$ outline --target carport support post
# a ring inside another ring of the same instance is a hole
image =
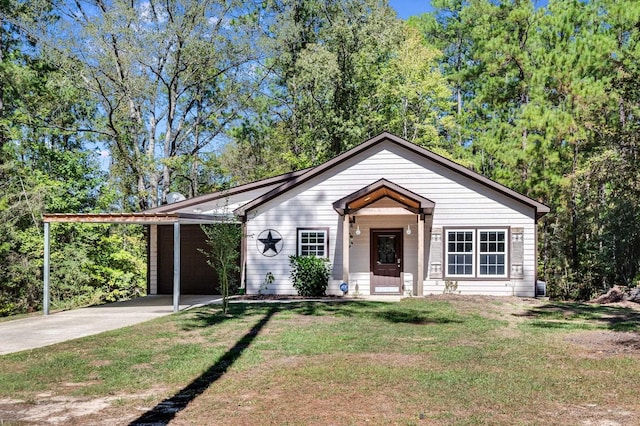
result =
[[[180,288],[180,223],[176,221],[173,225],[173,247],[174,251],[173,286],[173,312],[179,312]]]
[[[43,315],[49,315],[50,287],[50,222],[44,222],[44,256],[43,279]]]

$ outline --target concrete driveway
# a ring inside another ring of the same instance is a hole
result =
[[[173,300],[171,295],[157,295],[143,297],[124,302],[117,302],[99,306],[77,309],[55,313],[47,316],[35,316],[10,321],[0,322],[0,355],[41,347],[135,324],[173,313]],[[220,302],[220,296],[182,295],[180,299],[180,310]]]

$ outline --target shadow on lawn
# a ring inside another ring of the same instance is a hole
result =
[[[381,319],[393,323],[422,324],[435,324],[462,323],[462,320],[451,316],[448,312],[439,312],[427,309],[412,309],[405,306],[400,308],[385,302],[357,301],[350,301],[348,302],[335,302],[331,303],[321,302],[314,302],[300,303],[292,307],[294,312],[304,315],[321,316],[329,314],[339,317],[351,317],[372,318]]]
[[[586,322],[583,328],[588,328],[589,323],[599,327],[603,327],[615,331],[640,331],[640,312],[634,310],[629,308],[581,303],[561,302],[554,302],[530,309],[519,315],[517,315],[537,319],[532,325],[539,328],[582,328],[577,324],[581,321]]]
[[[233,303],[229,304],[229,315],[222,314],[220,305],[211,305],[185,314],[179,323],[182,330],[187,331],[218,325],[228,320],[259,315],[263,315],[275,306],[281,311],[286,311],[307,316],[321,316],[330,315],[351,317],[356,316],[371,316],[371,312],[377,312],[381,308],[388,305],[383,302],[351,301],[344,302],[308,301],[275,301],[275,302]]]
[[[280,310],[281,306],[275,305],[267,307],[261,306],[262,310],[265,311],[264,316],[228,351],[221,357],[204,373],[174,395],[162,401],[153,408],[128,424],[131,425],[165,425],[175,418],[176,414],[184,409],[196,398],[205,391],[215,382],[223,376],[226,372],[250,345],[258,334],[275,314]],[[218,319],[211,324],[221,322],[225,317],[217,314]],[[205,310],[202,315],[207,315]]]
[[[404,309],[402,310],[388,310],[376,313],[376,316],[387,321],[395,323],[405,323],[421,325],[424,324],[437,324],[458,323],[462,323],[462,320],[442,315],[433,315],[428,312]]]
[[[224,315],[221,309],[221,305],[211,305],[189,312],[185,313],[179,324],[182,330],[187,331],[214,326],[222,323],[228,320],[250,316],[263,315],[267,313],[275,307],[281,308],[279,304],[247,303],[233,303],[229,305],[228,315]]]
[[[358,301],[323,302],[297,302],[289,307],[293,312],[307,316],[316,316],[333,315],[343,317],[365,316],[370,309],[380,309],[388,305],[384,302]]]

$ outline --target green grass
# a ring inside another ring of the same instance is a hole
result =
[[[525,327],[536,328],[566,330],[591,330],[600,329],[618,331],[638,331],[640,322],[640,312],[632,309],[612,306],[588,304],[573,302],[553,302],[530,310],[525,314],[536,318],[532,322],[525,323]]]
[[[231,304],[229,315],[223,315],[218,307],[205,307],[99,335],[34,350],[0,357],[0,396],[36,401],[41,393],[88,398],[119,395],[112,409],[136,419],[141,402],[126,395],[161,389],[150,406],[177,395],[190,394],[187,407],[177,414],[187,423],[232,424],[300,424],[333,422],[339,424],[534,424],[559,422],[559,411],[571,425],[584,419],[585,409],[574,407],[608,407],[591,414],[597,420],[617,407],[640,416],[636,392],[640,377],[638,350],[626,350],[624,338],[618,351],[603,354],[592,348],[567,343],[572,337],[595,331],[640,333],[639,311],[580,304],[550,303],[500,314],[506,303],[460,305],[453,296],[449,302],[412,299],[396,303],[356,301],[344,303]]]

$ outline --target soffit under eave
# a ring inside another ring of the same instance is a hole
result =
[[[340,215],[351,214],[372,204],[382,199],[387,198],[391,199],[407,210],[415,214],[432,214],[435,203],[425,198],[411,192],[385,179],[381,179],[373,184],[359,190],[333,203],[333,207]]]

